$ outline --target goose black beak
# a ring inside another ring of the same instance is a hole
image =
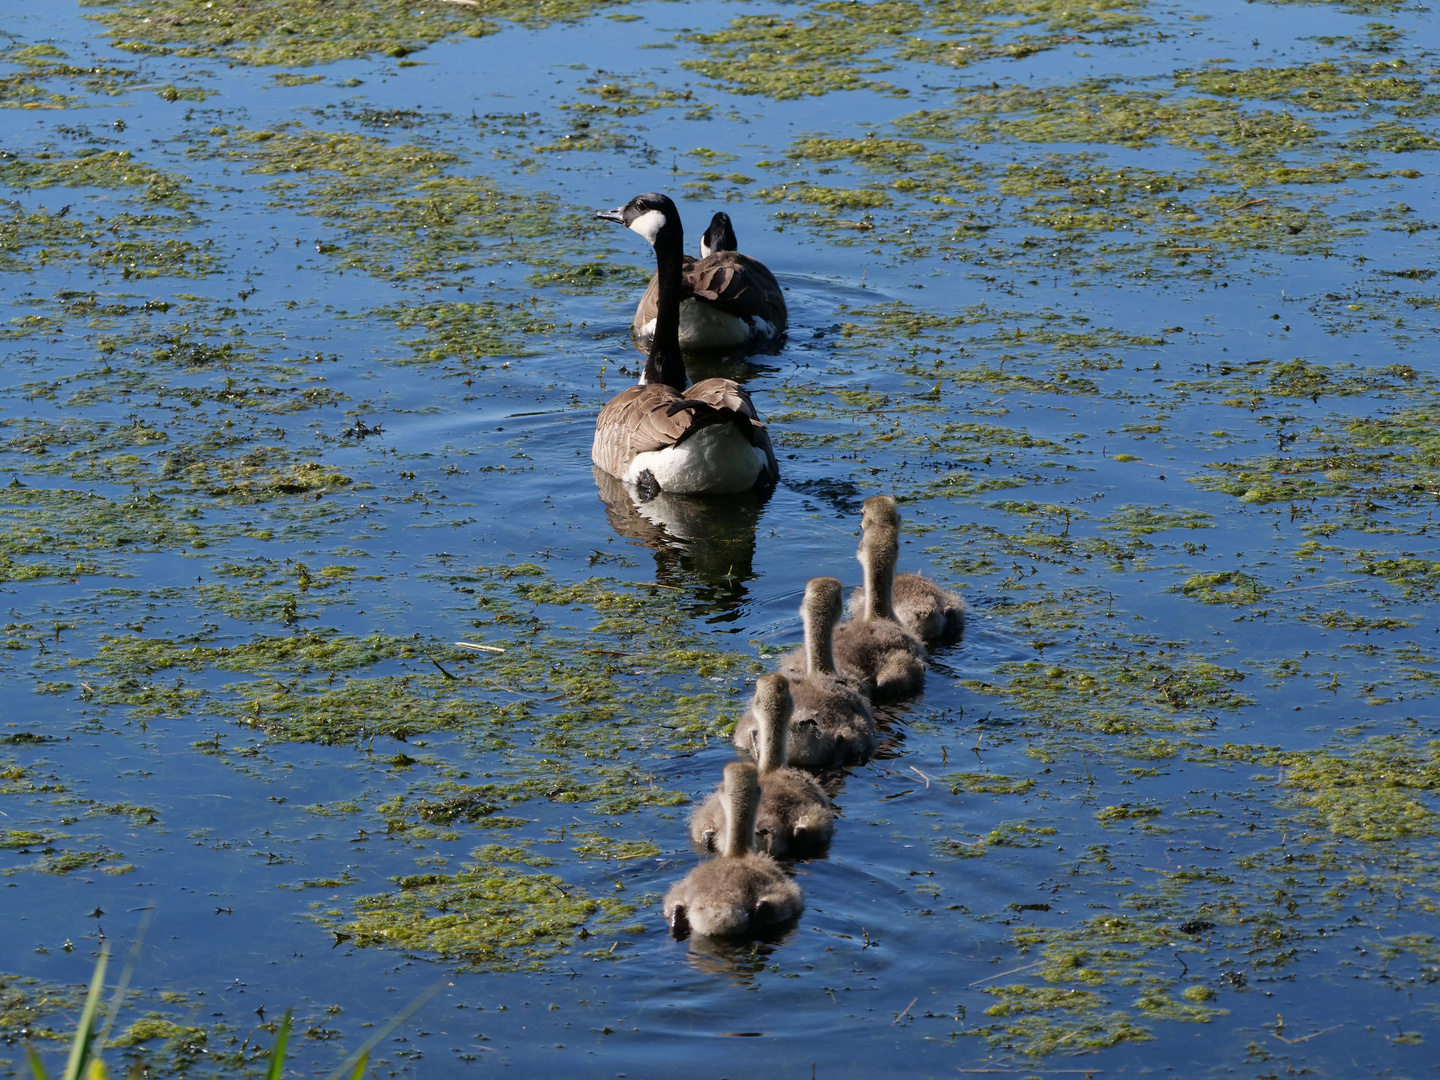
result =
[[[599,210],[594,213],[596,218],[624,224],[624,218],[623,214],[624,206],[613,210]]]

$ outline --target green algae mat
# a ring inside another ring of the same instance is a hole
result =
[[[161,1076],[262,1075],[281,1015],[294,1009],[293,1068],[328,1075],[392,1018],[409,1015],[372,1053],[373,1075],[814,1075],[1420,1075],[1440,1038],[1440,620],[1440,286],[1433,263],[1440,208],[1440,26],[1416,3],[747,2],[84,0],[7,15],[0,71],[0,577],[6,710],[0,721],[0,1068],[24,1076],[26,1046],[59,1069],[102,943],[114,953],[101,1052],[110,1069]],[[798,599],[812,574],[858,583],[859,506],[877,492],[900,500],[903,564],[960,588],[970,605],[965,640],[935,653],[924,697],[883,710],[877,759],[827,780],[842,814],[829,856],[794,866],[808,905],[798,922],[756,942],[671,941],[658,900],[694,863],[684,818],[733,756],[729,735],[756,678],[799,639]],[[642,365],[627,328],[652,264],[642,243],[592,216],[648,189],[674,196],[695,239],[718,208],[785,286],[793,325],[781,348],[755,357],[694,357],[691,373],[744,379],[773,434],[784,476],[770,499],[640,505],[588,464],[594,414]]]

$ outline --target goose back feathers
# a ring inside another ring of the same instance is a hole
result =
[[[643,383],[628,388],[610,400],[599,415],[592,447],[592,461],[605,472],[631,483],[677,494],[742,492],[757,486],[757,481],[778,479],[778,469],[768,432],[759,419],[749,394],[729,379],[706,379],[682,391],[663,383]]]

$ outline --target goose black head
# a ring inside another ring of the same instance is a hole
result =
[[[661,232],[679,237],[681,233],[681,224],[678,212],[672,200],[662,193],[647,192],[634,197],[625,205],[614,210],[601,210],[596,212],[596,218],[617,222],[636,232],[654,247]]]
[[[716,252],[738,250],[737,240],[728,214],[722,211],[715,214],[700,243],[700,252],[702,259]]]

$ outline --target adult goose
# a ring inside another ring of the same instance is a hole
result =
[[[793,706],[788,681],[783,675],[764,675],[757,684],[752,711],[758,714],[758,725],[751,729],[749,748],[757,760],[762,791],[755,833],[756,848],[776,857],[800,857],[822,851],[831,839],[835,814],[833,803],[812,774],[787,765],[787,742]],[[690,822],[691,839],[708,850],[713,849],[725,826],[724,793],[723,788],[711,794],[692,815]]]
[[[728,214],[716,212],[701,241],[699,259],[682,256],[682,298],[680,308],[679,343],[685,350],[726,349],[763,345],[782,336],[788,326],[788,314],[782,290],[770,270],[757,260],[738,252],[735,235]],[[633,334],[642,347],[648,347],[654,337],[660,300],[659,274],[650,282],[637,307],[632,324]]]
[[[772,484],[778,479],[778,467],[769,436],[748,395],[737,383],[726,379],[706,379],[687,388],[679,338],[682,279],[683,226],[672,200],[660,193],[644,193],[615,210],[597,211],[596,217],[622,224],[646,239],[656,251],[658,296],[653,337],[640,382],[613,397],[599,413],[591,458],[602,471],[639,487],[642,496],[663,491],[679,494],[732,494]]]
[[[752,933],[795,916],[803,909],[802,892],[769,855],[754,852],[754,829],[760,801],[760,788],[755,764],[732,762],[724,768],[721,792],[726,814],[726,826],[719,856],[701,864],[668,890],[662,908],[673,935],[730,936]]]
[[[943,587],[919,574],[908,572],[895,575],[892,592],[892,604],[896,621],[929,648],[957,643],[964,636],[965,604],[958,592]],[[895,499],[890,496],[874,496],[866,499],[862,513],[862,529],[872,522],[881,523],[887,529],[899,533],[899,517]],[[850,598],[849,609],[852,616],[857,616],[863,611],[865,599],[863,590],[856,590]]]

